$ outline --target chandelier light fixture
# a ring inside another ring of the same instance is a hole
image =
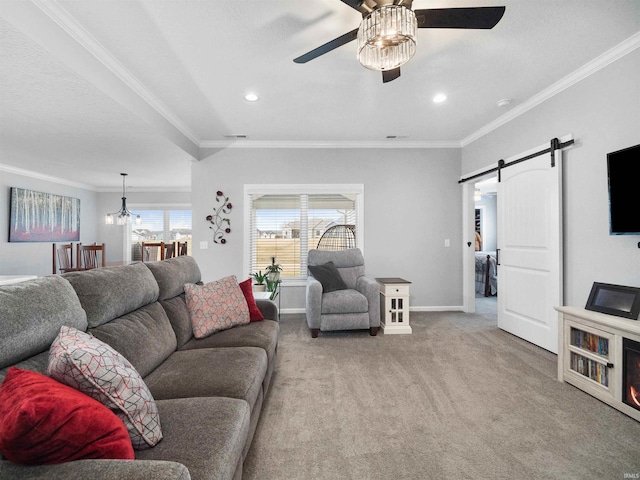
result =
[[[417,22],[415,13],[410,9],[400,5],[385,5],[369,13],[360,24],[357,34],[357,57],[360,63],[366,68],[377,71],[386,71],[395,69],[406,63],[415,54]]]
[[[112,213],[108,213],[105,218],[105,223],[110,225],[114,223],[114,216],[116,216],[116,225],[125,225],[131,217],[132,213],[128,210],[126,202],[125,179],[128,174],[126,173],[121,173],[122,178],[123,182],[123,187],[122,202],[120,210]],[[140,215],[136,215],[135,221],[136,225],[140,225],[142,222]]]

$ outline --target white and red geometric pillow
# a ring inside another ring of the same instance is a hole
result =
[[[126,358],[105,343],[88,334],[71,327],[62,326],[58,335],[50,347],[48,366],[48,375],[53,378],[86,394],[99,401],[114,412],[125,423],[134,449],[141,450],[155,446],[163,437],[156,403],[148,388],[139,374]]]
[[[204,285],[185,284],[185,298],[195,338],[204,338],[216,332],[240,325],[246,324],[250,322],[249,310],[244,296],[235,276],[232,275]]]

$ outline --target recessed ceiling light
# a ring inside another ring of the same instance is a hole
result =
[[[436,103],[440,103],[444,102],[447,98],[447,97],[445,94],[441,93],[433,97],[433,102]]]
[[[504,107],[508,106],[511,102],[513,100],[509,99],[502,99],[497,102],[497,106],[500,107]]]
[[[254,102],[258,100],[258,96],[256,94],[252,93],[247,93],[244,98],[248,101],[250,102]]]

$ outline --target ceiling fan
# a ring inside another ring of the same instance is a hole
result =
[[[416,51],[416,28],[491,29],[499,22],[505,11],[505,6],[492,7],[444,8],[411,10],[413,0],[340,0],[345,4],[361,13],[363,18],[359,27],[316,48],[294,59],[295,63],[305,63],[354,40],[358,40],[357,57],[362,65],[372,70],[382,71],[383,83],[390,82],[400,76],[400,66],[407,62]]]

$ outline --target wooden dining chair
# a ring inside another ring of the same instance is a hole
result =
[[[177,248],[176,255],[178,256],[187,255],[187,242],[182,242],[178,241],[177,244]]]
[[[176,256],[176,247],[175,242],[170,242],[172,243],[165,243],[165,252],[164,259],[167,259],[172,258]]]
[[[52,273],[55,274],[59,272],[62,273],[78,270],[78,268],[73,266],[73,243],[59,245],[53,242],[52,269]]]
[[[85,270],[87,270],[106,266],[106,246],[104,243],[100,245],[95,244],[89,245],[83,245],[79,243],[77,249],[78,268]],[[82,259],[82,265],[79,264]]]
[[[142,261],[145,262],[164,260],[165,256],[165,242],[142,242]]]

